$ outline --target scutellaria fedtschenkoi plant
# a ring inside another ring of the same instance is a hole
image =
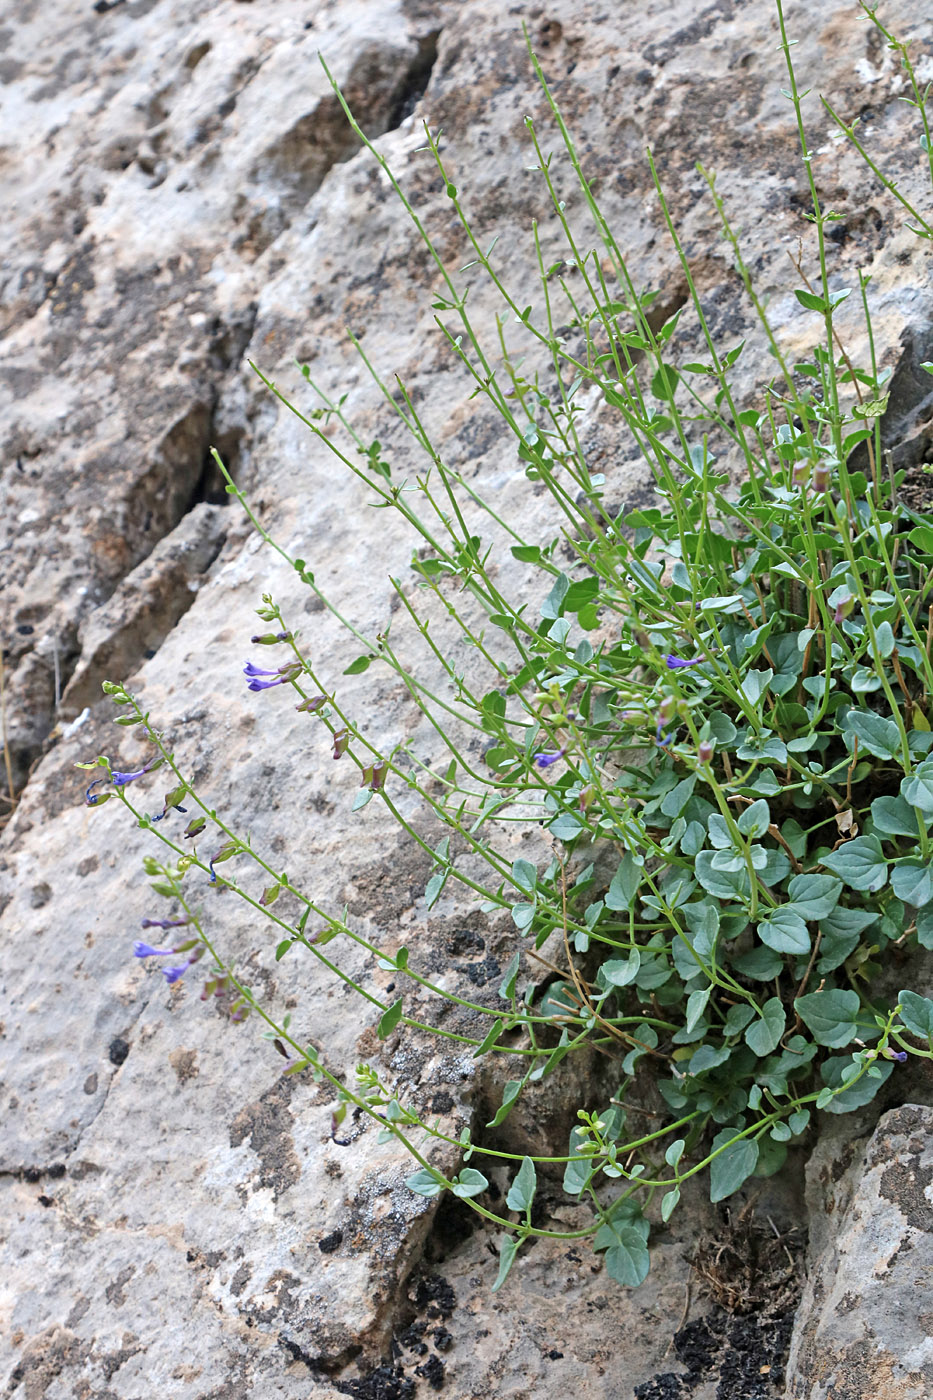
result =
[[[703,1173],[715,1203],[753,1177],[773,1174],[818,1117],[864,1106],[908,1056],[933,1057],[933,1001],[910,990],[883,991],[905,951],[933,948],[933,524],[904,507],[880,431],[888,393],[871,331],[869,277],[844,286],[831,266],[828,228],[840,215],[822,205],[781,5],[777,2],[790,112],[797,123],[818,258],[794,295],[814,326],[810,356],[789,359],[769,321],[713,175],[700,167],[729,249],[770,351],[754,403],[737,401],[733,369],[744,347],[715,344],[649,152],[660,210],[680,261],[704,355],[677,363],[677,316],[658,326],[588,182],[571,135],[532,55],[562,150],[547,156],[533,121],[526,123],[539,177],[566,244],[553,262],[535,227],[538,307],[520,305],[479,243],[432,130],[425,145],[473,254],[467,269],[450,272],[382,154],[366,139],[334,84],[349,121],[422,237],[438,273],[437,324],[474,386],[496,409],[528,478],[549,490],[561,525],[550,545],[528,542],[437,451],[405,385],[377,383],[426,456],[417,482],[396,482],[379,441],[368,444],[303,371],[320,402],[306,415],[263,382],[414,534],[410,579],[393,581],[405,615],[426,640],[447,683],[441,692],[402,664],[387,637],[367,638],[354,674],[374,663],[392,668],[448,750],[449,763],[428,772],[406,746],[375,746],[271,595],[264,595],[244,683],[269,705],[292,703],[326,732],[335,757],[359,772],[354,811],[381,800],[432,860],[426,907],[458,884],[485,913],[511,916],[516,948],[493,1007],[459,997],[424,975],[406,947],[391,956],[303,892],[192,786],[167,739],[121,683],[104,684],[125,726],[143,726],[155,752],[139,772],[116,772],[104,756],[86,797],[91,807],[116,798],[162,845],[145,863],[154,892],[172,903],[157,944],[135,943],[135,956],[159,961],[168,983],[206,968],[203,996],[224,997],[234,1018],[259,1017],[290,1073],[330,1080],[335,1094],[334,1133],[351,1105],[412,1152],[411,1190],[428,1197],[451,1191],[500,1228],[498,1288],[523,1242],[537,1235],[590,1240],[614,1279],[635,1286],[648,1272],[650,1221],[669,1221],[686,1180]],[[424,1120],[370,1064],[342,1084],[311,1045],[265,1007],[222,952],[211,895],[221,885],[267,920],[277,956],[314,956],[368,1002],[380,1037],[434,1029],[481,1057],[505,1055],[512,1069],[490,1128],[501,1125],[520,1096],[582,1049],[595,1046],[614,1065],[617,1087],[606,1102],[581,1104],[570,1140],[524,1158]],[[604,478],[591,473],[576,429],[582,389],[598,390],[655,475],[656,505],[617,518],[607,506]],[[563,1165],[565,1192],[592,1209],[585,1228],[560,1232],[532,1222],[538,1164]],[[503,597],[481,531],[484,514],[519,562],[541,571],[537,617]],[[507,807],[546,827],[553,854],[540,862],[507,859],[496,845],[497,816]],[[439,606],[490,675],[481,694],[433,642],[425,617]],[[906,46],[862,6],[902,65],[921,159],[933,170],[927,107]],[[395,976],[395,1001],[353,979],[339,963],[345,941],[360,945]],[[930,240],[933,228],[876,164],[857,131],[827,106],[841,140],[851,142],[906,214],[914,235]],[[469,280],[488,277],[502,300],[492,351],[467,314]],[[464,1034],[406,1015],[406,986],[472,1017]],[[836,309],[852,295],[864,316],[867,364],[855,365],[836,327]],[[393,792],[416,793],[447,834],[432,846],[396,804]],[[595,242],[584,244],[558,186],[568,168]],[[161,812],[148,817],[136,795],[159,770],[168,780]],[[506,1205],[495,1207],[483,1168],[512,1164]],[[448,1178],[430,1160],[435,1140],[460,1147],[461,1170]],[[288,560],[218,459],[228,485],[270,547]],[[304,559],[288,559],[303,582],[340,617]],[[285,891],[300,903],[300,919],[279,917],[275,903]],[[538,373],[512,349],[512,332],[540,357]],[[741,465],[737,489],[720,462]]]

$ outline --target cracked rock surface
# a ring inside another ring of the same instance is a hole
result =
[[[807,1173],[812,1213],[833,1219],[829,1229],[824,1226],[811,1262],[806,1289],[792,1340],[787,1400],[828,1400],[837,1395],[859,1400],[925,1400],[933,1391],[933,1345],[930,1334],[933,1262],[933,1110],[929,1105],[907,1104],[884,1113],[870,1139],[849,1144],[837,1136],[834,1153],[818,1147]]]
[[[190,976],[172,986],[130,954],[141,920],[166,913],[140,871],[155,842],[112,802],[89,810],[75,763],[107,752],[121,770],[142,766],[150,751],[96,694],[103,676],[129,683],[208,802],[330,913],[348,907],[352,925],[388,954],[408,945],[413,964],[475,1001],[495,996],[519,937],[450,887],[430,911],[423,900],[431,863],[375,801],[355,816],[356,771],[333,761],[322,730],[280,691],[249,694],[241,676],[262,593],[270,591],[307,642],[325,682],[380,747],[408,739],[430,763],[440,746],[387,666],[346,675],[362,647],[243,525],[207,458],[217,445],[268,527],[368,639],[392,625],[399,652],[430,679],[430,661],[398,613],[389,575],[410,583],[411,535],[251,375],[249,357],[306,411],[315,406],[296,357],[406,481],[426,467],[344,335],[349,325],[388,382],[398,373],[445,457],[538,543],[556,533],[552,511],[434,324],[435,272],[381,176],[348,136],[317,58],[319,48],[454,269],[471,255],[424,145],[421,120],[445,127],[449,165],[486,245],[497,235],[503,278],[534,298],[533,217],[553,258],[566,252],[532,173],[524,117],[531,114],[547,151],[557,144],[524,51],[523,19],[642,287],[658,289],[662,320],[685,302],[683,275],[664,234],[642,153],[649,140],[715,336],[749,345],[739,364],[740,392],[760,393],[761,346],[695,166],[714,165],[782,341],[796,354],[809,346],[812,326],[794,298],[788,252],[813,257],[803,188],[769,0],[666,0],[641,8],[578,0],[504,6],[485,0],[60,0],[21,0],[0,19],[4,183],[0,313],[0,579],[8,719],[20,805],[0,837],[0,1395],[5,1400],[227,1400],[356,1395],[362,1400],[562,1395],[750,1400],[672,1337],[709,1306],[689,1285],[694,1244],[711,1220],[698,1195],[662,1233],[650,1281],[633,1295],[610,1283],[593,1257],[544,1242],[520,1255],[508,1288],[490,1300],[496,1240],[404,1188],[411,1161],[350,1114],[334,1141],[330,1089],[290,1077],[255,1019],[233,1026]],[[455,1138],[466,1124],[481,1132],[506,1071],[418,1034],[378,1042],[369,1008],[311,957],[274,958],[276,935],[229,890],[203,884],[204,920],[264,1001],[345,1076],[366,1059]],[[891,439],[907,432],[925,462],[929,435],[911,364],[928,353],[930,280],[922,249],[848,150],[835,146],[814,99],[812,143],[826,197],[843,213],[832,256],[840,286],[870,270],[878,356],[906,368]],[[823,88],[865,132],[910,199],[924,198],[897,73],[850,0],[829,0],[796,22],[800,87]],[[505,1127],[504,1150],[562,1151],[573,1095],[603,1095],[604,1069],[583,1064],[567,1080],[549,1079]],[[583,395],[578,430],[613,505],[651,502],[648,474],[603,404]],[[340,967],[385,997],[393,977],[358,945],[329,944]],[[926,1119],[891,1130],[890,1151],[924,1165]],[[500,580],[537,612],[542,590],[505,553]],[[158,814],[166,787],[157,773],[129,790],[141,813]],[[854,296],[837,321],[855,352],[865,343]],[[439,616],[434,635],[468,669],[476,660]],[[506,856],[543,854],[539,834],[502,836]],[[476,324],[494,327],[495,301],[478,285],[470,299]],[[801,1346],[796,1395],[825,1400]],[[258,899],[260,876],[241,860],[223,867]],[[892,1],[886,22],[908,34],[917,9]],[[437,1001],[405,990],[410,1014],[432,1021]],[[688,310],[677,327],[688,359],[700,341]],[[432,1158],[446,1172],[458,1167],[453,1145]]]

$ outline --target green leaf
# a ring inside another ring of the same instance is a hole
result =
[[[775,951],[765,946],[761,946],[737,958],[734,963],[735,969],[742,975],[760,981],[769,981],[780,974],[784,965],[780,957]]]
[[[622,859],[605,896],[606,907],[613,911],[629,910],[632,906],[643,875],[643,869],[635,863],[631,855],[626,852]]]
[[[933,949],[933,908],[929,906],[919,912],[916,920],[918,940],[920,946],[928,950]]]
[[[692,992],[688,997],[686,1013],[685,1029],[687,1033],[691,1032],[700,1020],[705,1010],[712,991],[711,986],[701,990]]]
[[[423,1169],[406,1178],[405,1184],[415,1193],[428,1198],[438,1195],[445,1187],[445,1182],[438,1180],[438,1175],[427,1169]]]
[[[601,985],[616,987],[623,987],[631,984],[638,975],[641,963],[640,949],[634,947],[628,959],[612,959],[602,964],[598,970],[597,976]]]
[[[773,997],[766,1002],[762,1009],[762,1017],[754,1021],[745,1032],[745,1042],[757,1056],[762,1057],[772,1053],[777,1046],[784,1031],[786,1023],[785,1009],[779,997]]]
[[[668,1222],[672,1213],[680,1199],[680,1189],[675,1187],[663,1196],[661,1202],[661,1217],[663,1222]]]
[[[768,919],[759,923],[757,927],[758,936],[765,945],[776,952],[805,956],[809,954],[811,945],[810,937],[805,919],[800,916],[795,906],[782,906],[771,911]]]
[[[454,1180],[452,1188],[453,1194],[460,1198],[473,1198],[488,1189],[489,1183],[486,1177],[479,1171],[470,1167],[465,1167]]]
[[[643,1282],[649,1272],[650,1260],[643,1233],[630,1223],[618,1224],[608,1220],[601,1226],[594,1239],[594,1250],[605,1250],[605,1261],[607,1273],[616,1281],[628,1287],[637,1287]]]
[[[871,1077],[865,1074],[854,1084],[822,1103],[817,1099],[817,1107],[833,1114],[842,1114],[853,1111],[871,1102],[893,1071],[893,1062],[878,1062],[873,1066],[878,1075]],[[845,1082],[844,1075],[853,1063],[853,1056],[837,1056],[828,1058],[820,1067],[820,1075],[827,1089],[837,1089]]]
[[[697,1075],[717,1067],[728,1060],[731,1052],[728,1046],[717,1047],[707,1044],[703,1044],[690,1059],[689,1068],[690,1075]]]
[[[563,1180],[563,1190],[569,1195],[578,1195],[585,1189],[593,1170],[592,1163],[588,1158],[566,1162]],[[573,1156],[578,1155],[588,1140],[582,1128],[575,1128],[570,1133],[568,1155]]]
[[[677,1139],[669,1145],[665,1152],[665,1160],[669,1166],[676,1170],[683,1153],[686,1144],[684,1139]]]
[[[531,1158],[525,1156],[517,1174],[507,1195],[506,1202],[509,1209],[514,1211],[523,1212],[530,1209],[535,1193],[537,1184],[536,1169],[534,1163]]]
[[[822,298],[811,292],[801,289],[795,289],[794,294],[799,304],[806,309],[818,312],[825,315],[829,309],[827,302]]]
[[[693,773],[679,783],[665,795],[661,802],[661,812],[666,816],[673,819],[680,815],[690,798],[696,785],[697,775]]]
[[[356,659],[344,670],[343,674],[348,675],[355,675],[365,672],[371,664],[373,657],[369,655],[362,655]]]
[[[735,1128],[726,1128],[716,1135],[712,1144],[712,1151],[719,1151],[710,1164],[710,1201],[715,1203],[726,1198],[735,1192],[754,1171],[758,1161],[759,1147],[756,1141],[746,1138],[735,1140],[736,1132]]]
[[[770,812],[767,800],[759,799],[753,803],[740,814],[737,824],[739,830],[744,834],[754,839],[766,833],[770,824]]]
[[[402,998],[400,997],[387,1009],[378,1023],[377,1034],[380,1040],[385,1040],[393,1031],[400,1021],[402,1014]]]
[[[505,1282],[511,1269],[519,1249],[521,1241],[517,1240],[510,1236],[500,1236],[499,1265],[496,1279],[490,1292],[497,1292]]]
[[[904,1024],[911,1033],[923,1039],[930,1039],[933,1035],[933,1001],[908,990],[903,990],[898,993],[898,1001],[901,1007],[900,1017]]]
[[[900,789],[901,795],[908,804],[927,814],[933,814],[933,761],[925,760],[919,764],[914,773],[903,780]]]
[[[841,1048],[855,1038],[857,1031],[856,1019],[860,1005],[860,999],[855,991],[834,989],[814,992],[795,999],[794,1006],[801,1019],[811,1031],[818,1045],[832,1048]]]
[[[502,999],[510,1002],[515,993],[515,986],[520,966],[521,953],[518,949],[513,955],[507,967],[504,978],[499,988],[498,996]]]
[[[871,815],[875,829],[883,835],[904,835],[918,839],[918,823],[915,810],[901,795],[897,796],[885,796],[874,799],[871,804]]]
[[[561,813],[549,825],[547,829],[553,835],[563,842],[571,841],[584,829],[582,823],[569,813]]]
[[[750,892],[750,884],[747,870],[744,865],[739,870],[731,872],[719,871],[713,867],[712,862],[716,852],[706,850],[698,853],[695,863],[695,874],[700,883],[707,892],[720,899],[729,900],[737,898],[747,898]]]
[[[425,891],[425,901],[428,908],[432,908],[442,892],[450,870],[444,869],[435,872],[428,881]]]
[[[819,920],[830,914],[836,906],[842,889],[841,883],[830,876],[814,874],[803,874],[795,877],[789,882],[788,889],[795,911],[806,920]]]
[[[875,630],[877,655],[882,659],[886,659],[891,656],[895,646],[895,639],[892,627],[887,621],[882,621]]]
[[[852,708],[847,714],[845,724],[848,733],[858,738],[860,752],[866,751],[876,757],[894,759],[900,751],[900,734],[896,724],[870,711]]]
[[[933,872],[929,861],[912,859],[903,861],[894,868],[891,879],[895,895],[900,899],[916,908],[926,906],[933,898]]]
[[[504,1088],[502,1102],[493,1119],[486,1126],[491,1128],[497,1126],[506,1118],[518,1096],[522,1086],[522,1081],[515,1079],[507,1081]]]
[[[875,893],[883,887],[887,880],[888,867],[880,842],[876,836],[860,836],[845,842],[833,852],[823,857],[822,864],[843,880],[846,885],[855,890]]]

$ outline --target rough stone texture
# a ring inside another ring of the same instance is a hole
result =
[[[933,1392],[933,1348],[930,1305],[933,1264],[933,1108],[908,1103],[884,1114],[866,1145],[865,1138],[845,1141],[840,1131],[821,1142],[807,1171],[813,1245],[809,1275],[791,1345],[787,1397],[791,1400],[923,1400]]]
[[[694,163],[714,165],[783,343],[802,351],[814,328],[793,297],[787,252],[813,251],[771,5],[765,0],[672,0],[640,8],[566,0],[508,8],[482,0],[141,0],[21,2],[0,25],[4,195],[0,554],[9,730],[22,801],[2,837],[0,1236],[0,1384],[4,1400],[264,1397],[426,1395],[442,1377],[453,1396],[683,1394],[711,1400],[717,1383],[673,1349],[701,1207],[661,1236],[653,1276],[636,1296],[610,1285],[595,1261],[542,1243],[520,1256],[510,1288],[489,1301],[493,1242],[483,1228],[466,1235],[401,1185],[410,1165],[360,1119],[331,1139],[332,1092],[309,1081],[284,1080],[272,1046],[198,1002],[196,980],[172,987],[129,955],[140,918],[162,912],[139,870],[154,843],[111,803],[87,810],[73,763],[105,751],[127,769],[148,755],[134,730],[115,730],[107,702],[89,703],[103,667],[119,667],[208,799],[328,911],[348,905],[353,924],[388,952],[407,942],[419,968],[492,999],[517,935],[449,890],[431,912],[422,899],[430,864],[375,802],[354,818],[355,772],[333,763],[321,731],[280,693],[249,695],[240,674],[261,593],[270,590],[311,643],[324,683],[382,746],[407,738],[430,762],[441,750],[386,667],[343,675],[362,648],[234,517],[214,562],[224,509],[206,449],[218,444],[269,526],[368,639],[392,627],[401,655],[426,668],[385,576],[406,578],[412,538],[249,374],[247,354],[306,408],[313,404],[293,357],[346,406],[365,443],[378,436],[398,481],[425,467],[344,337],[349,324],[382,374],[400,374],[445,456],[537,541],[554,535],[553,516],[433,323],[433,269],[378,173],[349,139],[315,56],[320,47],[455,269],[469,257],[417,123],[444,124],[452,172],[486,242],[499,233],[502,274],[535,301],[530,219],[555,258],[566,251],[532,174],[523,117],[534,114],[546,150],[557,145],[520,38],[524,18],[641,286],[660,288],[663,316],[684,302],[684,277],[663,234],[642,153],[649,138],[714,331],[729,345],[747,337],[741,385],[754,395],[765,363]],[[457,1132],[492,1100],[505,1072],[414,1037],[377,1046],[368,1009],[310,958],[273,961],[274,938],[230,891],[204,888],[205,919],[278,1016],[288,1009],[341,1075],[363,1057]],[[834,146],[813,102],[817,177],[845,218],[834,237],[840,284],[869,269],[879,353],[896,364],[905,332],[928,360],[929,276],[916,242],[848,150]],[[923,199],[895,69],[849,0],[788,7],[802,87],[822,87],[863,129],[911,198]],[[650,499],[644,465],[592,394],[578,426],[613,506]],[[519,1150],[560,1137],[573,1102],[552,1080],[508,1128]],[[382,992],[392,978],[355,945],[329,945],[341,967]],[[898,423],[918,432],[920,381],[905,373]],[[508,560],[499,575],[537,607],[542,589]],[[864,342],[854,297],[837,322],[854,349]],[[479,286],[470,300],[477,325],[491,325],[496,302]],[[130,791],[154,814],[166,788],[156,777]],[[916,9],[903,0],[885,18],[906,30]],[[472,658],[438,618],[437,634],[469,666]],[[679,331],[688,359],[698,331],[686,312]],[[236,875],[255,894],[261,882],[241,860]],[[418,995],[407,1007],[430,1019],[434,999]]]

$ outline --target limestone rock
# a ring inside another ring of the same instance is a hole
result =
[[[22,798],[1,839],[0,1383],[9,1399],[159,1395],[188,1400],[428,1393],[442,1367],[449,1395],[609,1394],[679,1371],[670,1346],[686,1296],[695,1212],[663,1238],[647,1293],[629,1295],[607,1283],[596,1261],[541,1244],[518,1261],[514,1293],[484,1294],[495,1267],[483,1229],[466,1235],[402,1185],[411,1163],[361,1118],[332,1133],[333,1090],[286,1077],[272,1043],[201,1002],[194,972],[172,987],[130,954],[141,920],[164,912],[140,871],[158,844],[113,802],[87,809],[75,763],[106,753],[130,770],[150,752],[91,691],[102,668],[118,664],[206,800],[330,914],[348,906],[354,930],[455,988],[490,998],[519,938],[452,888],[426,908],[430,862],[376,801],[353,815],[358,778],[280,691],[250,695],[241,676],[262,592],[271,592],[309,644],[323,683],[381,748],[407,741],[430,764],[443,748],[386,662],[346,672],[391,621],[401,655],[431,680],[430,660],[400,616],[391,576],[410,584],[411,533],[255,381],[247,355],[305,410],[316,405],[294,358],[350,416],[365,447],[377,440],[397,482],[413,482],[426,463],[344,336],[348,324],[387,381],[399,374],[444,457],[536,543],[556,534],[552,509],[434,323],[435,270],[380,175],[347,138],[316,56],[320,48],[454,269],[472,256],[418,124],[444,125],[450,169],[507,281],[536,300],[531,218],[553,257],[567,255],[527,149],[526,113],[549,151],[557,141],[529,69],[519,23],[529,30],[641,287],[659,288],[665,317],[685,302],[684,274],[664,237],[642,151],[649,140],[716,336],[749,343],[740,363],[741,392],[760,393],[762,340],[743,301],[695,163],[715,165],[782,338],[803,350],[813,330],[790,290],[805,194],[768,0],[670,0],[643,8],[560,0],[543,9],[467,0],[143,0],[21,2],[2,21],[4,122],[17,140],[4,154],[2,502],[0,536],[10,735]],[[274,959],[275,936],[233,892],[204,883],[197,896],[208,928],[279,1019],[285,1014],[342,1078],[363,1058],[456,1134],[483,1122],[498,1072],[422,1039],[376,1040],[374,1012],[312,956]],[[848,150],[835,146],[813,100],[815,169],[841,211],[834,277],[871,270],[878,351],[893,365],[904,329],[923,330],[930,274],[915,243]],[[894,68],[849,0],[827,0],[798,36],[799,83],[834,94],[916,199],[921,178],[906,151],[910,118]],[[281,561],[235,523],[212,564],[221,497],[205,454],[218,445],[271,533],[307,564],[365,641],[351,636]],[[613,508],[652,499],[646,467],[592,393],[577,425]],[[360,944],[328,944],[341,970],[383,999],[394,979]],[[542,587],[502,550],[501,581],[537,611]],[[142,814],[158,814],[167,786],[157,773],[127,791]],[[470,306],[495,345],[495,297],[478,285]],[[436,637],[468,669],[476,656],[439,617]],[[856,348],[864,334],[851,297],[838,324]],[[263,875],[240,856],[235,878],[257,899]],[[536,837],[507,832],[504,851],[541,854]],[[399,808],[420,828],[426,817],[400,783]],[[437,999],[417,993],[408,1004],[425,1019],[437,1014]],[[524,1149],[535,1133],[533,1107],[515,1125]],[[914,20],[907,1],[885,18],[903,31]],[[699,344],[698,326],[684,313],[683,346]],[[179,840],[184,820],[172,812],[160,830]],[[198,537],[205,550],[176,558],[178,543]],[[445,1146],[436,1161],[454,1171],[459,1149]]]
[[[933,1109],[908,1103],[883,1115],[869,1141],[851,1146],[847,1162],[819,1149],[810,1168],[811,1219],[820,1220],[808,1280],[792,1339],[788,1378],[787,1400],[827,1400],[842,1395],[848,1400],[926,1400],[933,1390],[933,1344],[930,1337],[930,1280],[933,1270]],[[845,1144],[837,1134],[840,1153]]]

